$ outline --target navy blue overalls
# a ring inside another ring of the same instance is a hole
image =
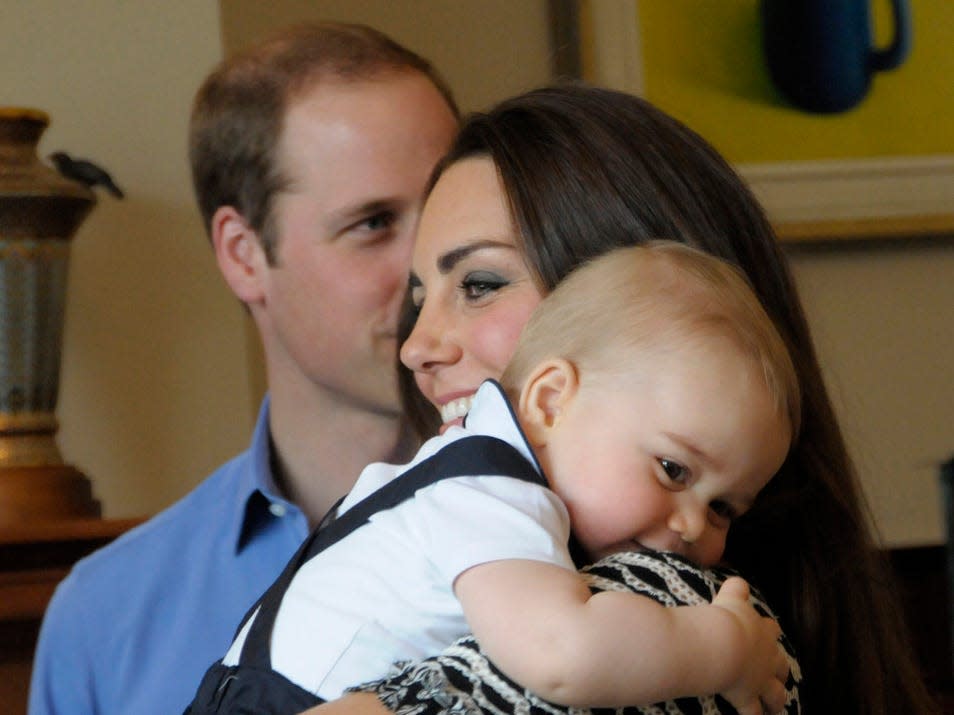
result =
[[[475,475],[503,475],[519,478],[546,486],[546,482],[516,448],[498,438],[472,435],[453,442],[371,494],[325,527],[313,531],[279,577],[247,614],[238,631],[259,608],[243,646],[238,665],[226,666],[219,661],[207,671],[192,703],[185,711],[187,715],[272,715],[293,714],[322,703],[322,699],[292,682],[271,668],[270,643],[272,630],[280,603],[294,575],[305,562],[367,522],[370,516],[379,511],[393,507],[413,496],[420,489],[448,477]]]

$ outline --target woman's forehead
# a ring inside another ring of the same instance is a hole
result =
[[[469,244],[480,243],[496,243],[515,246],[514,226],[507,200],[493,162],[489,159],[481,157],[462,160],[449,166],[438,180],[424,206],[415,242],[413,262],[417,271],[427,268],[421,261],[433,264],[444,254]]]

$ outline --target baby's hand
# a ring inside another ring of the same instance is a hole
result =
[[[747,582],[736,576],[725,581],[713,601],[713,605],[725,609],[735,617],[742,642],[736,645],[736,652],[743,655],[743,665],[737,680],[721,693],[742,715],[760,715],[782,711],[786,701],[785,683],[789,674],[789,664],[784,650],[778,640],[781,633],[779,625],[772,619],[760,616],[749,602],[749,588]]]

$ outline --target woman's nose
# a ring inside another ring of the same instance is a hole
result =
[[[400,359],[405,366],[417,373],[429,373],[458,360],[460,356],[460,349],[447,332],[441,329],[437,321],[422,310],[412,331],[400,349]]]

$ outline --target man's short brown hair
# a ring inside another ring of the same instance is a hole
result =
[[[207,231],[211,229],[211,218],[220,206],[234,206],[261,239],[268,261],[275,262],[275,238],[270,218],[274,195],[288,182],[276,161],[276,150],[281,134],[284,118],[291,101],[327,76],[347,81],[371,80],[396,72],[418,72],[426,76],[445,99],[455,116],[459,113],[448,86],[428,61],[378,31],[364,25],[325,22],[296,25],[279,32],[266,40],[223,61],[205,80],[194,99],[189,132],[189,154],[195,193]]]

